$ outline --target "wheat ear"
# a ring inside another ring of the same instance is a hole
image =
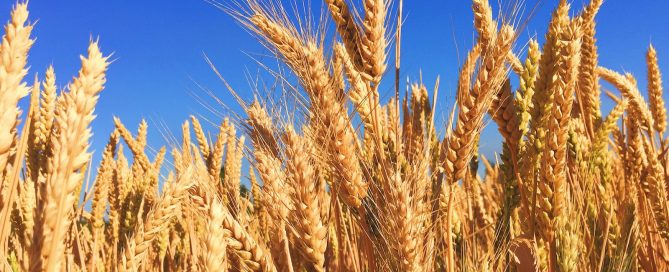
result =
[[[309,261],[309,267],[317,271],[324,271],[325,256],[324,255],[327,244],[327,229],[321,217],[319,207],[320,203],[318,198],[320,186],[316,177],[313,163],[310,154],[313,154],[313,147],[309,145],[310,142],[297,135],[297,134],[290,126],[286,131],[285,141],[287,162],[286,170],[287,180],[294,189],[295,209],[298,217],[296,227],[301,235],[303,252]]]
[[[654,119],[648,105],[638,89],[635,83],[625,76],[604,67],[598,67],[597,72],[600,77],[615,86],[630,103],[630,113],[641,120],[641,124],[647,129],[651,129],[654,123]]]
[[[128,239],[128,244],[124,250],[125,264],[126,271],[133,271],[141,266],[149,250],[152,241],[157,238],[160,232],[167,228],[172,218],[179,216],[181,203],[187,192],[193,185],[194,176],[192,167],[189,167],[178,177],[176,183],[170,183],[160,199],[155,204],[147,216],[144,223],[138,225],[132,237]]]
[[[386,36],[386,16],[389,3],[385,0],[364,0],[365,17],[363,22],[364,30],[364,35],[361,40],[361,51],[363,58],[363,63],[365,70],[364,76],[369,81],[377,88],[382,76],[386,69],[386,49],[387,43]]]
[[[472,0],[472,9],[474,13],[474,24],[476,29],[478,33],[478,39],[480,44],[490,44],[491,40],[497,35],[497,26],[495,22],[492,17],[492,9],[490,5],[488,0]]]
[[[347,204],[358,208],[367,194],[367,183],[363,180],[362,172],[356,152],[356,140],[346,114],[345,106],[339,98],[337,92],[332,86],[330,76],[326,68],[323,56],[323,48],[318,46],[315,42],[304,43],[293,35],[286,27],[272,20],[265,14],[259,13],[251,16],[250,21],[257,27],[257,31],[265,37],[283,56],[287,63],[299,77],[312,102],[313,119],[322,129],[323,137],[334,138],[327,143],[332,156],[330,163],[334,169],[334,173],[338,176],[334,185],[335,190],[342,190],[341,196]]]
[[[65,237],[71,223],[70,219],[71,209],[79,196],[74,194],[76,189],[83,181],[83,174],[80,170],[84,167],[90,156],[87,150],[92,133],[89,126],[94,117],[93,110],[106,81],[105,74],[108,64],[108,57],[104,57],[100,51],[97,42],[91,42],[88,49],[88,57],[81,57],[82,67],[78,75],[69,86],[69,92],[63,94],[63,107],[58,107],[56,113],[56,135],[52,142],[53,157],[49,160],[49,169],[46,182],[40,192],[40,198],[45,202],[39,214],[44,225],[40,233],[35,233],[38,243],[36,249],[40,253],[33,256],[31,269],[43,269],[49,271],[56,271],[61,270],[64,259],[65,247]]]
[[[209,157],[210,153],[209,143],[208,142],[203,129],[198,119],[193,115],[191,115],[190,118],[192,125],[193,123],[193,128],[200,151],[201,152],[203,157],[205,158]]]
[[[0,45],[0,71],[2,71],[0,78],[0,169],[5,169],[10,155],[10,148],[14,140],[16,120],[19,114],[18,101],[29,93],[29,89],[22,80],[27,73],[26,65],[28,52],[34,41],[30,37],[33,25],[26,23],[29,15],[27,8],[27,3],[19,3],[12,10],[10,22],[5,25],[5,34]]]
[[[226,212],[225,207],[220,200],[212,198],[208,203],[207,212],[207,216],[206,231],[203,248],[205,252],[204,260],[203,264],[207,271],[224,271],[227,259],[226,253],[227,243],[227,238],[225,229],[222,227]]]
[[[448,141],[448,148],[444,165],[448,180],[453,183],[465,177],[466,167],[469,163],[474,151],[474,141],[481,129],[484,115],[489,108],[495,95],[500,89],[505,77],[506,69],[504,65],[504,60],[510,49],[511,43],[513,39],[514,31],[510,26],[507,25],[502,27],[500,33],[495,39],[495,43],[481,46],[490,48],[484,49],[482,69],[477,75],[477,79],[470,91],[458,93],[457,102],[459,107],[458,118],[452,137]]]
[[[583,115],[588,129],[592,131],[595,125],[601,120],[600,103],[600,88],[596,71],[598,55],[597,50],[595,34],[595,25],[596,27],[595,17],[603,1],[601,0],[592,0],[586,8],[579,18],[581,23],[581,28],[583,32],[581,47],[581,60],[579,66],[579,71],[576,91],[583,110]]]
[[[355,19],[351,13],[345,0],[324,0],[328,4],[328,8],[333,19],[337,26],[337,31],[341,37],[347,53],[351,58],[351,61],[358,71],[363,71],[362,62],[363,64],[361,53],[360,51],[361,41],[359,26],[356,24]]]
[[[647,55],[648,79],[648,93],[650,109],[654,118],[654,129],[660,133],[664,133],[667,125],[667,115],[664,101],[662,97],[663,93],[662,81],[661,74],[658,63],[657,54],[654,47],[651,45],[648,50]]]
[[[46,71],[43,87],[42,98],[40,102],[39,117],[35,141],[37,148],[41,152],[39,157],[41,169],[40,170],[40,175],[43,180],[44,175],[46,160],[50,152],[50,143],[52,134],[53,122],[55,114],[56,102],[57,95],[56,92],[56,77],[53,66],[49,66]]]
[[[335,45],[335,55],[339,60],[348,79],[350,87],[348,94],[349,97],[355,106],[356,111],[358,112],[365,125],[365,128],[372,132],[378,127],[373,123],[379,118],[372,116],[378,106],[378,93],[371,90],[370,86],[365,81],[361,72],[355,68],[352,58],[343,45],[339,43]]]
[[[107,203],[109,198],[108,194],[110,189],[113,176],[114,166],[114,159],[119,135],[115,130],[111,136],[103,152],[102,159],[96,175],[95,189],[93,197],[93,202],[91,212],[91,216],[93,220],[92,226],[94,231],[93,232],[94,239],[99,241],[104,225],[104,213],[107,207]]]
[[[276,272],[277,269],[273,263],[271,257],[267,253],[239,224],[229,213],[225,213],[223,220],[223,228],[230,233],[225,236],[229,237],[228,245],[235,254],[240,257],[244,264],[253,271],[264,272]]]

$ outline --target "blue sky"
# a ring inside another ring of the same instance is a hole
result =
[[[214,118],[193,96],[208,96],[197,86],[203,86],[211,90],[234,111],[241,112],[239,107],[203,58],[206,53],[230,84],[247,100],[252,98],[246,74],[255,75],[260,68],[254,59],[269,52],[237,24],[233,18],[203,0],[173,1],[146,0],[142,1],[63,0],[59,1],[30,0],[31,20],[38,20],[34,33],[37,40],[30,53],[30,80],[36,71],[42,76],[49,63],[55,66],[59,86],[65,86],[79,68],[79,55],[84,53],[90,37],[99,37],[103,52],[114,53],[114,62],[109,68],[107,88],[102,94],[96,112],[98,116],[93,125],[94,139],[92,146],[97,162],[108,135],[113,129],[112,116],[118,116],[133,131],[142,117],[149,121],[149,145],[156,149],[165,143],[160,127],[162,123],[172,131],[180,131],[180,125],[192,113]],[[431,91],[437,75],[441,76],[437,120],[444,120],[453,103],[459,63],[471,46],[474,34],[470,0],[423,1],[407,0],[404,4],[405,20],[402,45],[402,83],[407,76],[414,82],[422,71],[423,81]],[[657,48],[661,69],[669,74],[669,17],[665,15],[669,5],[667,1],[635,1],[607,0],[597,17],[600,64],[618,71],[629,71],[638,77],[640,89],[645,90],[646,81],[645,52],[651,41]],[[542,40],[550,14],[558,2],[545,0],[538,4],[539,8],[522,32],[516,50],[520,52],[529,37],[538,36]],[[500,149],[495,127],[491,126],[483,133],[481,149],[484,154],[489,155]],[[0,5],[0,21],[7,22],[13,1],[4,0]],[[538,0],[526,0],[525,19]],[[320,12],[321,1],[313,0],[313,14]],[[393,79],[389,75],[384,93],[390,93]],[[580,7],[585,4],[583,0],[573,0],[573,7]],[[496,12],[500,10],[497,1],[491,1]],[[228,109],[217,106],[224,113]]]

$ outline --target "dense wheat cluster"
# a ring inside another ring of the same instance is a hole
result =
[[[285,104],[265,100],[241,101],[244,111],[221,121],[218,129],[209,134],[195,116],[182,124],[182,143],[147,153],[147,122],[141,122],[136,132],[129,130],[117,117],[98,166],[93,166],[89,146],[94,109],[104,88],[110,56],[101,52],[97,41],[91,41],[78,74],[63,87],[58,87],[55,70],[49,67],[42,78],[29,79],[27,58],[34,39],[26,2],[15,5],[0,45],[0,242],[1,271],[515,271],[666,271],[669,267],[669,146],[665,138],[667,116],[656,50],[650,45],[646,54],[648,86],[640,89],[634,75],[598,65],[595,18],[603,0],[593,0],[580,10],[561,0],[550,21],[543,46],[535,40],[516,47],[519,30],[509,19],[495,16],[487,0],[472,0],[476,41],[460,68],[455,105],[441,105],[442,109],[453,109],[447,124],[435,122],[438,82],[430,89],[421,82],[399,84],[402,2],[325,0],[328,17],[319,24],[332,24],[337,38],[324,39],[325,26],[290,19],[280,4],[260,4],[252,0],[227,11],[253,33],[290,71],[274,74],[284,84]],[[479,135],[486,125],[498,127],[504,147],[498,158],[489,160],[478,154]],[[392,87],[394,74],[395,96],[380,96],[380,86],[385,80]],[[610,112],[602,112],[600,103],[607,100],[616,104]],[[602,93],[601,82],[609,83],[619,91]],[[29,109],[18,109],[18,102],[29,98]],[[387,60],[395,53],[394,66]],[[240,184],[250,184],[248,193]],[[249,172],[241,170],[248,162]]]

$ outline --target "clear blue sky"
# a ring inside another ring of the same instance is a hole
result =
[[[246,99],[252,99],[245,72],[255,75],[259,67],[251,57],[266,54],[267,50],[257,43],[256,39],[240,27],[233,18],[202,0],[176,1],[145,0],[141,1],[63,0],[59,1],[31,0],[29,6],[32,20],[39,20],[34,32],[37,41],[30,53],[30,80],[36,71],[42,75],[49,64],[55,65],[59,86],[65,86],[79,68],[78,55],[84,53],[90,36],[99,37],[103,52],[114,53],[114,62],[109,68],[107,88],[102,94],[96,112],[98,116],[93,125],[95,135],[92,147],[97,162],[108,135],[113,128],[112,116],[119,116],[128,127],[134,130],[141,118],[149,119],[149,145],[158,148],[165,143],[158,124],[163,123],[173,131],[179,132],[181,123],[192,113],[213,117],[192,94],[206,96],[197,84],[210,89],[234,111],[241,110],[204,60],[203,53],[207,54],[230,83]],[[420,70],[427,87],[431,89],[437,75],[442,76],[437,120],[443,120],[452,105],[459,61],[470,47],[474,32],[469,0],[432,1],[406,0],[404,4],[405,21],[403,34],[402,65],[403,76],[417,81]],[[645,91],[645,51],[651,41],[657,49],[662,70],[669,75],[669,17],[665,15],[669,5],[668,1],[635,1],[607,0],[604,4],[597,18],[598,24],[597,36],[601,64],[619,71],[628,71],[637,76],[641,88]],[[550,13],[557,4],[557,0],[544,0],[524,30],[516,50],[520,50],[528,38],[538,33],[542,40]],[[500,149],[495,127],[491,125],[482,138],[482,152],[489,155]],[[7,22],[13,1],[4,0],[0,5],[0,19]],[[537,0],[527,0],[526,17]],[[313,13],[319,13],[321,1],[314,0]],[[579,8],[586,3],[582,0],[575,0],[572,5]],[[497,1],[493,1],[494,10],[499,11]]]

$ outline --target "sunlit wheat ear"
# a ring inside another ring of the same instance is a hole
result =
[[[108,57],[104,57],[99,49],[97,41],[90,43],[87,57],[81,57],[82,68],[69,86],[69,92],[62,94],[63,106],[56,109],[56,118],[55,137],[51,143],[53,155],[50,159],[46,182],[40,192],[40,198],[44,203],[39,213],[43,226],[40,233],[36,233],[36,246],[31,265],[32,269],[43,269],[49,271],[56,271],[63,269],[64,255],[66,246],[65,241],[66,234],[71,224],[70,219],[71,209],[78,197],[75,193],[75,189],[83,182],[84,174],[80,171],[85,165],[89,159],[88,146],[92,133],[89,126],[94,118],[93,110],[106,81],[105,74],[108,64]]]
[[[121,223],[122,205],[126,197],[128,184],[126,182],[128,174],[127,160],[125,159],[123,145],[119,145],[117,151],[117,158],[113,163],[113,170],[109,194],[109,207],[108,218],[110,226],[108,229],[109,236],[112,238],[106,241],[107,246],[114,245],[118,240],[120,232]]]
[[[275,1],[248,0],[229,5],[212,3],[227,10],[277,56],[278,62],[258,59],[280,88],[268,88],[267,98],[244,101],[236,95],[246,117],[230,112],[210,137],[196,112],[181,127],[182,138],[167,135],[171,153],[148,142],[148,123],[142,119],[132,132],[116,117],[107,144],[94,156],[89,155],[94,107],[104,86],[108,60],[93,41],[77,76],[63,88],[58,87],[52,66],[29,87],[24,81],[32,24],[27,23],[26,4],[15,5],[0,46],[0,221],[1,271],[549,271],[666,271],[669,266],[669,198],[666,113],[660,69],[662,48],[650,47],[646,53],[648,104],[632,72],[617,72],[600,66],[595,27],[602,0],[592,0],[577,12],[564,0],[558,2],[541,45],[533,38],[525,45],[510,23],[515,18],[493,17],[495,5],[486,0],[472,0],[474,42],[453,85],[444,89],[455,91],[455,105],[444,125],[438,115],[446,111],[436,101],[444,101],[437,79],[433,92],[407,69],[406,87],[399,81],[400,48],[401,44],[402,4],[385,0],[324,0],[319,22],[301,13],[299,4],[289,7]],[[395,95],[383,87],[390,42],[396,42]],[[488,137],[484,130],[490,119],[496,123],[501,137]],[[608,91],[601,97],[600,78],[612,84],[622,95]],[[486,154],[495,140],[503,140],[500,157]],[[521,7],[501,5],[499,15],[523,13]],[[395,40],[391,39],[392,17],[398,18]],[[30,107],[22,114],[16,105],[29,102]],[[266,87],[263,76],[252,87]],[[337,31],[328,33],[328,21]],[[20,101],[30,91],[30,101]]]
[[[190,118],[191,122],[193,125],[193,129],[195,133],[199,149],[203,157],[206,158],[210,156],[209,144],[205,135],[205,133],[199,121],[195,116],[191,115]]]
[[[254,101],[246,110],[248,117],[248,124],[252,141],[257,148],[262,149],[267,149],[268,152],[274,156],[279,156],[279,149],[277,140],[274,134],[277,129],[274,124],[267,111],[258,101]]]
[[[666,180],[663,176],[662,172],[663,168],[659,160],[656,158],[650,149],[649,144],[647,139],[644,140],[644,146],[646,153],[651,153],[648,157],[648,165],[646,169],[647,174],[642,178],[642,187],[647,197],[651,200],[650,205],[658,228],[658,232],[663,239],[669,239],[669,209],[666,188]]]
[[[39,119],[37,123],[37,129],[35,141],[35,145],[37,145],[37,149],[41,151],[39,159],[40,161],[40,166],[44,166],[47,155],[50,151],[49,149],[52,133],[53,123],[55,115],[56,99],[57,96],[56,77],[53,66],[49,66],[46,71],[40,103],[39,115]],[[45,169],[40,169],[41,174],[43,177]]]
[[[478,39],[481,44],[485,45],[490,44],[492,39],[494,39],[497,34],[497,22],[494,21],[492,15],[492,9],[488,0],[472,0],[472,9],[474,13],[474,25],[478,33]]]
[[[30,36],[34,25],[27,23],[28,17],[27,3],[18,3],[13,9],[11,15],[11,19],[5,26],[5,32],[0,45],[0,56],[2,60],[0,63],[0,68],[2,72],[0,78],[0,169],[5,169],[10,155],[10,148],[14,140],[15,132],[14,130],[19,112],[18,105],[19,100],[29,93],[29,89],[23,79],[27,73],[26,62],[27,62],[28,52],[34,41]]]
[[[228,131],[225,155],[225,160],[224,165],[225,171],[222,178],[220,188],[221,196],[227,206],[232,214],[236,218],[240,200],[239,189],[241,174],[242,161],[243,157],[242,154],[245,140],[244,136],[237,137],[237,133],[234,127],[230,127]]]
[[[210,180],[215,181],[219,181],[220,178],[222,162],[227,142],[233,128],[230,124],[227,118],[219,125],[219,130],[216,139],[215,143],[213,144],[209,158],[207,158],[207,163],[208,171],[210,176]],[[216,182],[213,187],[218,189],[219,192],[223,192],[222,184],[220,182]]]
[[[648,93],[650,108],[654,118],[653,128],[661,134],[665,132],[667,124],[667,115],[663,95],[663,91],[661,73],[659,67],[656,49],[651,45],[648,50],[647,56],[648,76]]]
[[[593,142],[594,149],[597,152],[604,152],[609,143],[609,136],[613,130],[617,129],[617,123],[624,113],[627,108],[628,104],[628,100],[626,99],[619,102],[610,112],[608,116],[604,119],[599,128],[596,134],[596,136]]]
[[[135,140],[131,133],[123,124],[119,118],[114,117],[115,126],[119,133],[130,149],[135,159],[133,163],[134,164],[138,165],[146,172],[151,169],[151,165],[150,161],[147,156],[144,152],[143,148],[142,143]]]
[[[563,116],[561,109],[553,110],[557,106],[555,101],[556,91],[565,92],[564,83],[569,79],[562,78],[555,80],[563,66],[562,75],[568,75],[566,61],[570,56],[561,57],[563,44],[569,45],[569,40],[562,44],[562,33],[566,33],[570,23],[569,14],[569,6],[563,1],[553,13],[538,66],[538,70],[533,88],[533,94],[531,100],[529,131],[527,147],[523,156],[524,160],[521,170],[522,176],[525,182],[522,187],[523,200],[526,208],[520,208],[524,212],[529,212],[530,220],[527,220],[531,232],[540,228],[543,241],[548,241],[552,236],[552,214],[553,208],[552,204],[555,188],[560,188],[555,198],[560,204],[563,195],[562,178],[556,183],[551,179],[542,179],[555,168],[545,167],[540,163],[545,155],[550,155],[556,150],[561,147],[553,145],[548,149],[547,142],[548,134],[553,142],[559,139],[554,135],[559,132],[559,127],[553,119],[554,113]],[[541,252],[542,266],[546,266],[546,245],[540,245]],[[556,162],[556,158],[552,158],[551,167]],[[570,104],[568,100],[563,99],[564,105]],[[561,92],[560,97],[566,97]],[[557,81],[561,84],[552,84]]]
[[[558,38],[563,47],[558,52],[556,62],[560,65],[556,71],[557,79],[553,81],[554,94],[555,104],[552,109],[551,118],[549,122],[549,130],[556,136],[547,138],[547,146],[549,151],[544,151],[544,157],[547,166],[543,170],[543,176],[547,182],[551,183],[554,189],[552,203],[554,207],[552,212],[554,217],[560,216],[562,212],[561,204],[564,200],[564,196],[560,196],[566,189],[566,175],[565,171],[566,155],[566,148],[568,133],[568,123],[570,119],[573,104],[575,83],[577,79],[577,68],[580,58],[580,29],[578,24],[566,22],[560,31]],[[548,159],[546,155],[551,156]]]
[[[588,5],[578,19],[580,20],[581,26],[583,33],[581,47],[581,59],[579,64],[579,68],[576,94],[583,109],[583,114],[586,124],[591,131],[601,119],[600,104],[600,88],[596,70],[598,63],[598,55],[596,43],[595,32],[596,24],[595,17],[598,12],[603,1],[601,0],[593,0]]]
[[[361,35],[360,26],[355,21],[355,19],[345,0],[326,0],[331,15],[337,27],[337,31],[341,37],[344,47],[351,59],[351,63],[355,65],[355,68],[359,71],[363,71],[363,63],[361,49]]]
[[[482,65],[473,86],[469,87],[471,81],[467,78],[463,79],[462,76],[470,77],[470,73],[466,75],[461,74],[457,95],[458,113],[458,119],[453,134],[449,142],[444,168],[451,183],[464,178],[465,169],[472,155],[474,141],[481,129],[483,117],[499,88],[503,82],[503,78],[506,72],[504,61],[509,53],[514,33],[513,27],[504,25],[499,34],[495,34],[497,30],[492,18],[486,1],[474,3],[474,8],[476,25],[479,32],[478,42],[481,47]],[[467,73],[474,70],[470,67],[463,69]]]
[[[235,254],[240,257],[246,267],[252,271],[273,272],[277,270],[271,259],[270,255],[239,225],[239,223],[234,220],[231,215],[225,213],[223,220],[223,228],[230,233],[226,236],[229,236],[228,245]]]
[[[640,119],[641,124],[647,129],[653,128],[654,119],[648,105],[638,89],[635,83],[624,76],[612,70],[602,67],[598,67],[597,70],[598,75],[603,79],[609,82],[617,88],[621,92],[623,96],[629,100],[630,104],[630,114]]]
[[[364,78],[363,72],[360,72],[355,66],[353,62],[353,58],[347,51],[342,44],[336,43],[334,51],[335,57],[341,64],[349,84],[348,97],[353,103],[355,109],[364,123],[365,127],[370,135],[374,135],[380,133],[381,119],[379,112],[380,108],[378,91],[373,90]]]
[[[41,91],[41,82],[36,74],[32,87],[31,85],[30,106],[26,117],[29,121],[30,126],[28,127],[27,136],[28,137],[27,141],[31,144],[26,147],[25,155],[26,167],[28,171],[27,174],[29,180],[35,181],[39,175],[39,156],[40,150],[38,150],[38,141],[40,112],[40,108],[39,104]]]
[[[308,266],[317,271],[324,271],[325,253],[327,242],[327,229],[321,217],[319,206],[324,203],[319,202],[319,191],[321,188],[316,179],[312,156],[314,147],[310,145],[311,142],[304,139],[297,134],[292,127],[288,127],[286,133],[285,139],[287,163],[286,170],[287,182],[295,188],[293,196],[295,202],[296,216],[296,225],[303,241],[299,244],[310,263]]]
[[[341,190],[341,196],[350,206],[359,207],[367,193],[367,184],[363,178],[356,151],[356,139],[350,125],[345,105],[339,98],[339,92],[331,85],[331,78],[323,57],[323,47],[313,42],[305,42],[294,36],[287,26],[278,23],[265,14],[260,13],[254,15],[249,19],[256,28],[257,32],[273,45],[300,80],[311,101],[311,111],[313,115],[312,119],[319,127],[319,133],[323,133],[323,139],[332,137],[333,139],[327,141],[329,152],[331,152],[330,165],[335,169],[334,173],[340,177],[335,180],[335,190]]]
[[[128,244],[124,248],[124,254],[126,262],[126,271],[130,271],[134,268],[141,267],[151,246],[151,242],[157,238],[158,233],[169,226],[171,219],[177,216],[180,212],[180,206],[183,199],[187,198],[187,190],[192,187],[194,178],[193,174],[194,170],[189,166],[177,179],[175,183],[170,184],[166,184],[167,188],[164,192],[162,196],[151,209],[147,217],[146,221],[137,226],[139,228],[134,232],[134,236],[128,240]]]
[[[208,271],[222,271],[226,269],[226,264],[228,261],[228,257],[226,253],[227,247],[227,234],[228,234],[222,226],[226,211],[224,206],[218,199],[210,198],[206,203],[206,214],[207,218],[206,233],[202,239],[204,240],[203,247],[205,254],[201,265]]]
[[[386,69],[387,64],[386,55],[386,47],[389,43],[386,39],[386,26],[387,22],[386,17],[389,4],[387,0],[364,0],[363,3],[365,13],[365,17],[363,21],[364,31],[364,35],[361,39],[361,50],[365,72],[363,75],[377,88],[382,76]]]
[[[493,117],[493,120],[497,123],[499,130],[512,153],[514,164],[517,164],[517,156],[519,151],[518,144],[521,139],[521,132],[519,129],[518,117],[516,114],[517,110],[515,105],[511,88],[510,82],[507,80],[502,87],[500,91],[494,99],[491,107],[489,111]]]
[[[463,92],[458,94],[458,105],[459,109],[457,122],[451,138],[449,140],[449,148],[447,152],[444,168],[450,182],[455,182],[463,178],[469,161],[473,155],[474,149],[474,140],[481,131],[483,118],[491,104],[495,95],[499,90],[503,82],[506,71],[504,64],[504,60],[510,49],[514,33],[513,29],[507,25],[502,28],[499,35],[495,39],[493,44],[481,45],[487,49],[482,49],[483,62],[482,66],[484,70],[478,72],[471,90],[462,88]]]
[[[102,159],[97,171],[91,215],[93,222],[92,226],[94,230],[93,232],[94,238],[101,242],[103,241],[102,232],[105,222],[104,215],[109,199],[109,191],[112,190],[111,185],[114,172],[114,158],[119,138],[118,132],[114,131],[110,137],[106,147],[103,152]]]
[[[205,268],[217,268],[224,267],[226,262],[228,266],[235,256],[242,262],[236,265],[241,265],[246,269],[253,271],[274,272],[278,270],[272,261],[272,257],[265,248],[256,241],[252,235],[248,233],[230,213],[218,199],[211,196],[211,192],[202,191],[201,188],[196,188],[194,194],[190,197],[197,204],[205,208],[207,215],[207,227],[212,231],[207,234],[205,242],[206,255],[204,259],[204,264]]]

